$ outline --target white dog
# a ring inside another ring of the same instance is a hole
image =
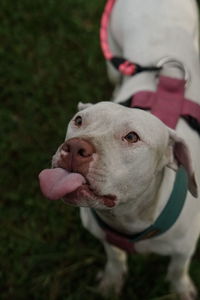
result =
[[[58,199],[62,197],[66,203],[81,206],[81,218],[84,226],[103,243],[107,254],[107,264],[101,277],[100,288],[103,294],[107,294],[111,288],[118,294],[123,286],[124,276],[127,272],[126,252],[108,242],[105,232],[100,223],[127,236],[142,232],[157,220],[169,200],[180,165],[185,168],[188,178],[188,191],[184,206],[174,225],[161,234],[135,242],[134,246],[137,253],[146,253],[150,252],[172,256],[167,276],[173,290],[178,294],[181,300],[191,300],[197,298],[197,291],[188,273],[190,262],[196,246],[200,231],[200,200],[198,196],[198,186],[200,182],[200,162],[199,158],[200,140],[198,135],[184,120],[180,118],[176,127],[176,132],[172,130],[156,117],[149,113],[139,109],[129,108],[117,104],[142,91],[156,91],[158,82],[155,72],[142,72],[133,77],[123,76],[108,63],[108,71],[110,79],[115,83],[114,102],[101,102],[95,105],[85,104],[79,104],[79,111],[69,124],[65,141],[58,149],[53,158],[53,169],[43,171],[40,175],[40,182],[43,193],[50,199]],[[199,86],[200,78],[198,43],[198,20],[196,3],[192,0],[117,0],[112,12],[109,33],[109,42],[113,53],[143,65],[154,65],[166,56],[182,62],[190,75],[190,81],[185,92],[187,98],[200,104]],[[183,75],[180,68],[166,64],[162,71],[162,75],[181,79]]]

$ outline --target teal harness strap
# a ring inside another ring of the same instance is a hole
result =
[[[107,224],[99,217],[94,209],[92,209],[92,213],[100,226],[105,232],[107,241],[129,252],[132,252],[133,243],[136,242],[153,237],[156,237],[164,233],[172,227],[175,223],[181,212],[185,202],[187,193],[188,181],[188,177],[185,169],[181,166],[177,171],[173,189],[169,199],[167,203],[162,211],[154,223],[142,232],[131,235],[123,234],[119,232],[112,228]]]

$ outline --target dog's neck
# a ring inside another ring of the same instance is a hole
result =
[[[129,77],[123,80],[123,81],[119,88],[119,86],[117,86],[117,88],[114,92],[113,98],[113,102],[118,103],[120,103],[130,98],[130,97],[138,92],[146,90],[153,91],[157,90],[156,89],[156,80],[155,75],[156,74],[152,73],[143,72],[136,75],[132,77]]]
[[[142,194],[136,199],[131,199],[124,203],[109,211],[96,211],[101,218],[101,219],[113,228],[123,233],[131,234],[139,232],[145,229],[152,224],[161,212],[168,200],[172,190],[175,176],[175,172],[167,168],[162,171],[152,178],[152,180]],[[166,185],[169,187],[166,189]]]

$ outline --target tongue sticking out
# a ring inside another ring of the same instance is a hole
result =
[[[84,178],[81,174],[75,173],[70,173],[67,171],[61,168],[54,168],[52,169],[46,169],[42,171],[39,175],[40,188],[45,197],[46,197],[52,200],[57,200],[68,194],[73,192],[77,189],[83,184],[85,183],[85,179]]]

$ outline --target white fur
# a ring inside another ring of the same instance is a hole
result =
[[[125,108],[116,104],[103,102],[92,106],[80,105],[81,112],[77,113],[83,117],[83,127],[77,129],[70,123],[66,138],[81,137],[88,139],[95,145],[97,152],[94,162],[90,166],[88,179],[97,192],[102,195],[114,193],[117,197],[117,204],[114,208],[97,210],[102,219],[115,228],[126,233],[133,233],[144,229],[154,221],[161,211],[170,195],[175,177],[175,172],[169,168],[173,154],[172,147],[176,140],[175,135],[161,122],[153,116],[146,112],[138,110]],[[199,89],[200,75],[198,45],[198,19],[196,2],[192,0],[117,0],[113,10],[109,32],[110,44],[114,53],[144,65],[156,64],[163,57],[170,56],[183,62],[189,71],[191,77],[191,81],[186,91],[186,97],[200,104],[200,96]],[[175,225],[166,233],[159,237],[136,243],[136,248],[139,253],[151,252],[171,256],[171,261],[168,272],[168,278],[174,291],[183,299],[190,300],[195,298],[196,290],[189,276],[188,271],[190,261],[195,249],[200,230],[200,199],[195,198],[188,192],[185,206]],[[107,293],[110,288],[114,288],[119,293],[123,283],[123,275],[127,272],[126,253],[106,243],[104,239],[104,234],[97,224],[88,208],[81,208],[81,216],[83,224],[87,229],[103,242],[108,258],[107,264],[101,280],[100,288],[103,294]],[[108,75],[116,87],[113,98],[114,102],[119,102],[125,100],[138,91],[156,89],[156,79],[154,73],[143,73],[133,77],[123,77],[108,64]],[[181,138],[185,140],[191,154],[192,162],[198,185],[200,184],[200,162],[199,157],[200,141],[199,136],[181,119],[177,127],[177,139]],[[122,138],[130,131],[136,131],[142,140],[137,143],[130,145]],[[175,69],[164,69],[163,73],[170,76],[181,77],[181,73]]]

